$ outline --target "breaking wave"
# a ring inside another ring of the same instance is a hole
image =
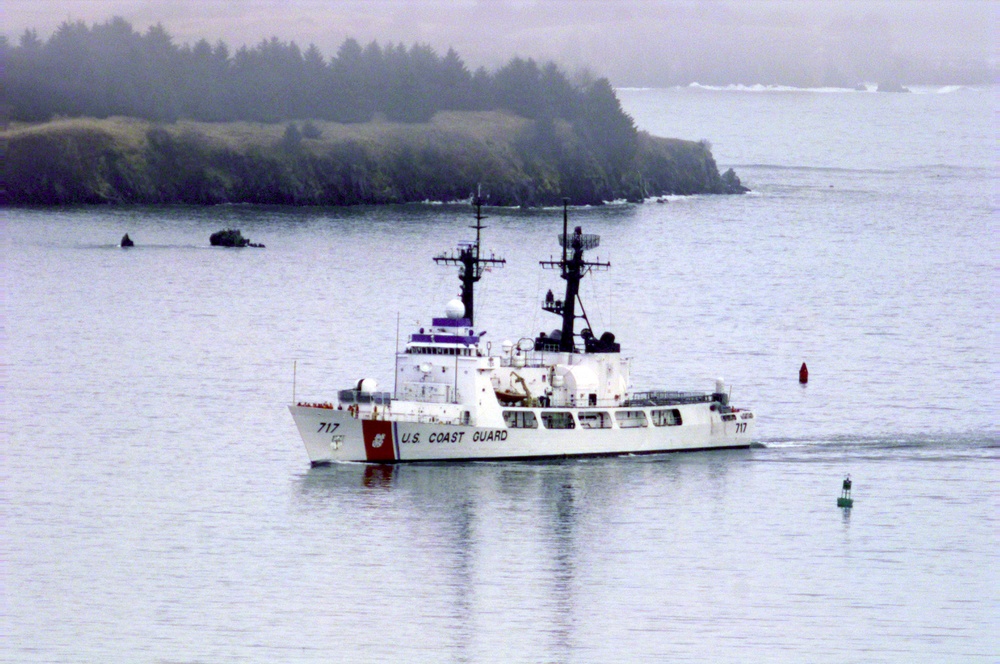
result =
[[[758,93],[778,92],[819,93],[853,93],[876,92],[878,85],[873,83],[866,83],[859,88],[831,86],[811,87],[799,87],[795,86],[755,84],[751,85],[741,84],[717,85],[711,85],[695,82],[685,86],[677,86],[683,88],[716,91],[728,91]],[[907,86],[910,91],[917,94],[947,94],[956,92],[967,87],[960,85],[948,85],[944,86]]]

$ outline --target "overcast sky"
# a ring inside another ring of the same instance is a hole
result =
[[[782,0],[682,0],[9,0],[3,0],[3,33],[14,42],[26,28],[35,28],[44,40],[64,21],[102,22],[119,15],[140,31],[161,22],[178,44],[222,40],[233,48],[275,36],[305,46],[314,43],[329,57],[348,36],[361,42],[426,43],[442,53],[452,46],[472,69],[481,64],[491,68],[515,55],[554,60],[571,72],[584,66],[611,79],[615,85],[664,85],[689,82],[732,83],[846,84],[897,77],[902,82],[972,82],[955,79],[996,67],[996,37],[1000,2],[985,0]]]

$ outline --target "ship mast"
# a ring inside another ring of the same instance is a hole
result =
[[[476,224],[469,227],[476,230],[476,240],[472,243],[465,242],[458,244],[457,253],[442,254],[433,258],[436,263],[446,265],[456,265],[460,266],[459,275],[461,286],[461,300],[465,309],[465,316],[469,321],[469,325],[474,325],[474,286],[482,277],[483,271],[495,265],[502,267],[506,263],[505,259],[496,257],[491,253],[489,257],[482,257],[480,244],[481,232],[486,227],[482,225],[482,220],[486,218],[481,212],[481,198],[477,195],[475,199],[476,215]]]
[[[562,316],[562,326],[558,351],[563,352],[577,352],[574,334],[575,319],[579,317],[584,318],[589,328],[590,324],[579,296],[580,280],[591,270],[605,270],[610,268],[610,262],[584,261],[583,252],[598,247],[601,239],[598,235],[582,233],[581,227],[577,227],[572,237],[568,233],[568,198],[564,198],[563,232],[559,239],[563,251],[562,260],[541,261],[542,268],[561,268],[561,276],[566,282],[566,291],[564,300],[560,301],[547,298],[542,309]],[[578,300],[580,304],[582,316],[576,316],[575,309]],[[572,249],[572,254],[567,253]]]

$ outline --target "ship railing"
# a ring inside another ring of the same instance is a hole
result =
[[[535,399],[529,400],[525,399],[513,404],[507,405],[501,402],[501,407],[505,409],[575,409],[579,410],[596,409],[619,409],[625,407],[625,403],[620,400],[608,399],[602,399],[592,402],[588,400],[584,399],[576,401],[564,401],[560,400],[556,401],[541,399]]]
[[[365,392],[355,389],[348,389],[338,391],[338,397],[341,404],[364,404],[387,405],[390,403],[392,395],[390,392]]]
[[[460,425],[469,423],[464,421],[462,417],[443,417],[439,415],[433,415],[425,413],[392,413],[386,417],[391,421],[404,422],[410,422],[430,424]]]
[[[703,403],[710,403],[716,400],[714,395],[709,393],[666,391],[647,391],[634,393],[622,404],[627,407],[661,406]]]
[[[588,399],[548,401],[544,400],[523,400],[515,404],[507,405],[501,402],[501,407],[505,409],[573,409],[581,411],[599,409],[621,409],[651,407],[699,403],[710,403],[714,400],[711,395],[696,393],[684,393],[682,397],[652,399],[647,397],[638,400],[634,396],[626,400],[610,399],[599,399],[592,401]]]
[[[526,367],[548,367],[551,363],[551,357],[549,362],[545,362],[545,356],[542,352],[531,351],[527,352],[520,352],[513,356],[500,356],[500,362],[502,367],[513,367],[517,368]]]

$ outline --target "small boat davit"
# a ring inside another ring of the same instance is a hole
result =
[[[611,263],[587,260],[584,253],[599,247],[600,236],[568,231],[568,208],[564,203],[561,259],[541,261],[542,268],[559,270],[566,291],[561,300],[548,291],[541,309],[561,318],[561,326],[550,333],[503,342],[498,354],[481,341],[486,332],[475,332],[474,287],[488,268],[504,266],[505,259],[481,254],[482,213],[476,201],[475,242],[461,243],[455,252],[435,256],[436,263],[458,266],[462,297],[448,303],[444,316],[410,334],[404,349],[396,353],[394,392],[380,392],[373,379],[362,379],[348,389],[339,390],[335,402],[291,404],[289,408],[313,465],[341,462],[394,463],[428,461],[502,460],[645,454],[750,447],[754,431],[754,412],[731,406],[724,382],[717,379],[713,393],[654,390],[632,391],[630,378],[631,358],[624,357],[613,333],[594,334],[580,299],[580,283],[586,274],[609,269]]]

